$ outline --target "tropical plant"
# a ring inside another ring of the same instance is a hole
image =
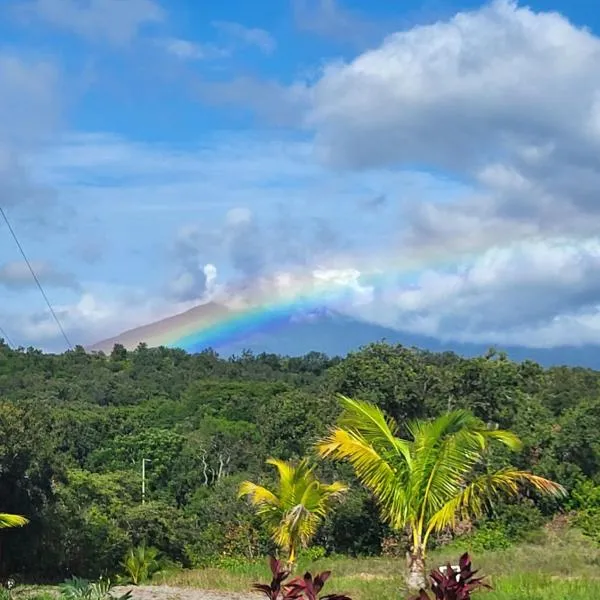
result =
[[[443,571],[439,568],[430,572],[431,586],[436,600],[470,600],[470,593],[480,588],[492,589],[489,585],[483,582],[483,577],[475,578],[476,571],[471,570],[471,561],[467,552],[460,557],[458,568],[456,572],[451,565],[447,564]],[[418,595],[411,600],[431,600],[429,596],[422,588]]]
[[[73,577],[59,586],[60,595],[63,600],[131,600],[131,591],[128,591],[124,594],[120,596],[113,595],[111,591],[113,587],[112,581],[102,578],[97,581],[93,582],[77,577]]]
[[[133,584],[137,585],[151,578],[153,574],[160,570],[159,555],[159,551],[153,547],[147,547],[144,543],[134,548],[131,548],[125,555],[122,565]]]
[[[287,584],[283,583],[290,576],[290,570],[282,566],[281,562],[272,556],[269,561],[272,576],[272,580],[270,584],[264,584],[256,583],[252,585],[253,589],[262,593],[270,600],[353,600],[346,595],[332,594],[322,596],[318,596],[328,578],[332,574],[328,570],[313,577],[308,571],[303,577],[296,577]]]
[[[503,495],[515,496],[521,485],[530,485],[541,493],[557,495],[564,494],[564,488],[558,484],[528,472],[508,466],[492,473],[485,469],[485,454],[491,443],[498,442],[515,451],[522,447],[519,440],[512,432],[488,427],[467,410],[450,411],[431,421],[413,421],[407,425],[412,440],[398,437],[398,424],[375,405],[341,396],[343,410],[338,423],[318,445],[319,455],[336,460],[345,460],[351,464],[358,478],[376,497],[385,520],[397,531],[408,529],[411,540],[407,583],[412,590],[425,586],[425,558],[427,546],[432,534],[455,526],[459,518],[482,516],[493,499]]]
[[[287,554],[288,564],[293,569],[299,549],[307,546],[317,531],[319,525],[334,503],[339,500],[347,490],[347,486],[339,482],[328,484],[321,483],[314,473],[314,469],[305,458],[295,465],[290,462],[269,458],[266,463],[277,467],[279,478],[278,490],[273,491],[249,481],[244,481],[239,488],[239,497],[247,497],[269,530],[273,540]]]
[[[5,513],[0,513],[0,529],[20,527],[28,524],[30,520],[20,515]]]

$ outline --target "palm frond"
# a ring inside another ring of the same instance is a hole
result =
[[[389,452],[402,456],[409,466],[411,462],[411,450],[410,443],[397,437],[398,426],[394,420],[386,416],[380,408],[370,403],[352,399],[342,395],[340,399],[344,410],[338,420],[338,427],[344,429],[357,432],[365,442],[371,445],[384,455]]]
[[[5,513],[0,513],[0,529],[9,528],[21,527],[26,525],[30,522],[28,519],[20,515]]]
[[[290,557],[294,556],[297,548],[301,545],[306,545],[314,535],[332,503],[340,499],[348,487],[338,481],[328,485],[320,482],[314,474],[314,468],[306,458],[295,464],[270,457],[267,462],[277,468],[279,476],[279,487],[275,492],[248,481],[242,482],[238,493],[240,497],[247,496],[258,514],[269,528],[273,539],[278,546],[287,550]]]
[[[485,437],[487,441],[496,441],[503,444],[513,451],[520,451],[523,445],[522,442],[517,435],[512,432],[505,430],[491,430],[487,429],[481,432]]]
[[[455,410],[447,413],[430,422],[419,421],[411,424],[410,429],[415,441],[413,468],[410,481],[411,499],[415,510],[418,514],[418,523],[420,528],[424,528],[427,518],[443,507],[445,503],[459,492],[466,478],[480,459],[482,452],[486,445],[486,439],[482,432],[482,423],[469,412],[462,410]]]
[[[469,516],[477,518],[482,516],[488,506],[497,498],[504,495],[515,496],[521,487],[530,485],[543,494],[557,496],[563,495],[567,492],[561,485],[528,472],[510,468],[506,468],[494,473],[482,475],[477,477],[448,502],[430,518],[427,529],[429,531],[440,531],[448,526],[454,527],[458,518]]]
[[[291,504],[295,504],[295,499],[293,498],[294,490],[294,482],[297,477],[297,468],[292,464],[285,461],[273,458],[268,458],[266,463],[276,467],[279,475],[279,495],[282,505]]]
[[[322,457],[328,457],[339,460],[346,460],[352,465],[357,476],[366,487],[372,491],[379,503],[388,522],[394,526],[405,518],[407,504],[406,485],[408,474],[405,462],[399,469],[390,461],[378,453],[376,449],[360,436],[358,432],[351,432],[340,428],[336,428],[330,432],[329,436],[318,445],[317,450]]]
[[[267,504],[274,506],[278,506],[280,503],[278,497],[271,491],[264,487],[249,481],[243,481],[240,485],[238,493],[238,498],[247,497],[252,504],[256,506]]]

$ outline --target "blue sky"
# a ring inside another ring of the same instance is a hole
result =
[[[279,0],[213,2],[180,0],[6,0],[0,10],[0,200],[73,343],[89,343],[208,300],[238,305],[276,298],[283,276],[291,290],[308,288],[326,275],[345,312],[395,328],[453,340],[545,346],[597,343],[600,333],[600,223],[596,191],[600,185],[600,89],[600,15],[588,2],[431,1]],[[0,229],[0,326],[15,344],[61,350],[65,345],[5,226]]]

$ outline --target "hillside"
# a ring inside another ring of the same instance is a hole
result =
[[[236,500],[236,489],[242,479],[269,481],[273,472],[264,462],[270,456],[286,459],[307,455],[339,413],[337,392],[375,402],[402,424],[409,419],[435,417],[450,408],[465,407],[484,420],[513,430],[523,439],[524,451],[510,458],[516,465],[557,480],[578,494],[560,504],[527,502],[496,506],[492,520],[475,523],[476,529],[510,543],[564,509],[584,510],[581,523],[595,536],[595,509],[600,494],[595,482],[600,474],[600,450],[596,436],[600,425],[600,373],[580,368],[543,368],[533,362],[515,363],[499,355],[470,358],[376,343],[338,360],[316,353],[294,358],[268,354],[221,358],[210,351],[193,355],[180,350],[140,348],[132,353],[119,346],[109,355],[90,354],[79,348],[61,355],[45,355],[37,351],[15,351],[0,345],[0,504],[3,510],[23,512],[32,518],[32,524],[19,532],[6,531],[0,569],[25,573],[29,578],[54,580],[70,573],[92,577],[116,571],[126,549],[145,540],[181,566],[216,565],[226,558],[261,556],[270,550],[272,542],[246,503]],[[380,521],[374,501],[343,466],[322,465],[322,476],[350,481],[351,491],[347,499],[320,530],[315,543],[330,553],[380,555],[396,536]],[[147,458],[146,504],[141,503],[141,458]]]

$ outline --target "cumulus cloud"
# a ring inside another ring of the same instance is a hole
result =
[[[38,19],[55,27],[94,41],[100,40],[117,46],[126,44],[134,38],[142,27],[148,24],[160,22],[165,18],[165,14],[159,4],[153,0],[72,0],[27,0],[21,4],[21,15],[30,19]]]
[[[478,11],[457,14],[453,19],[390,35],[379,48],[365,53],[350,63],[328,66],[316,89],[315,107],[310,121],[318,127],[319,137],[328,158],[337,163],[355,167],[365,167],[387,163],[400,164],[415,160],[448,168],[474,170],[493,159],[517,154],[528,148],[542,150],[558,138],[562,143],[587,138],[596,114],[598,78],[595,67],[600,48],[600,42],[589,32],[573,27],[564,17],[554,13],[537,13],[508,1],[500,0]],[[590,142],[597,142],[592,132]],[[487,143],[482,149],[484,135]]]
[[[229,268],[230,291],[234,289],[239,294],[243,288],[254,294],[263,285],[270,285],[278,279],[275,273],[297,271],[302,273],[317,269],[321,264],[333,265],[343,246],[339,238],[333,231],[328,222],[318,218],[303,219],[281,208],[268,218],[260,218],[247,207],[234,207],[227,211],[221,224],[190,224],[183,227],[176,234],[171,253],[175,274],[169,285],[170,290],[178,300],[187,300],[205,294],[206,276],[204,270],[206,264],[226,264]]]
[[[600,40],[589,32],[575,27],[558,13],[537,13],[505,0],[499,0],[479,10],[456,14],[451,20],[418,27],[389,36],[379,48],[365,53],[350,63],[328,67],[314,91],[314,106],[308,121],[316,128],[321,155],[328,162],[352,169],[419,164],[469,180],[478,193],[459,204],[441,209],[424,205],[413,211],[416,230],[436,212],[455,215],[455,219],[438,219],[428,233],[447,239],[459,235],[463,220],[478,218],[491,231],[497,220],[534,223],[552,234],[568,234],[581,227],[588,235],[599,223],[595,198],[600,180],[600,138],[599,119],[600,77],[595,65],[600,57]],[[452,232],[452,220],[456,221],[457,230]]]
[[[380,46],[347,63],[330,64],[311,93],[313,103],[307,122],[315,131],[320,158],[331,166],[367,173],[382,167],[408,169],[414,165],[464,181],[468,187],[460,197],[406,202],[395,254],[422,257],[421,266],[429,269],[409,284],[386,285],[377,302],[362,314],[402,329],[459,340],[540,345],[597,341],[600,292],[597,286],[599,207],[596,197],[600,184],[600,76],[596,66],[600,57],[600,39],[556,13],[537,12],[505,0],[498,0],[477,10],[459,13],[448,20],[404,30],[387,37]],[[453,268],[432,268],[442,255]]]

